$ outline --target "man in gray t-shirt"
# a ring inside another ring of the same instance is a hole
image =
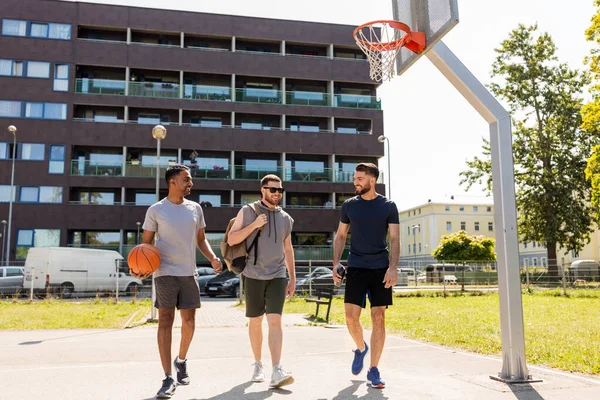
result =
[[[252,382],[264,382],[264,373],[261,360],[262,338],[262,322],[265,312],[269,325],[269,341],[273,370],[270,387],[279,387],[293,383],[294,379],[289,372],[284,371],[280,363],[282,348],[282,335],[281,318],[285,299],[293,295],[296,281],[293,248],[291,242],[293,219],[278,206],[284,191],[280,177],[273,175],[267,175],[261,179],[261,188],[262,200],[255,205],[261,211],[258,217],[251,207],[245,206],[240,210],[228,235],[228,245],[234,245],[245,241],[247,249],[259,233],[258,229],[262,227],[256,246],[249,254],[243,276],[246,305],[246,315],[249,319],[249,331],[250,341],[255,360]],[[289,277],[289,283],[286,277],[286,266]]]
[[[158,345],[162,365],[166,376],[156,397],[160,399],[170,398],[175,390],[176,384],[171,371],[171,332],[175,314],[175,308],[179,308],[182,319],[181,338],[179,353],[173,363],[177,373],[177,384],[186,385],[190,382],[187,370],[186,355],[194,333],[196,309],[200,307],[200,293],[196,277],[196,245],[209,261],[218,274],[222,269],[221,261],[213,252],[205,236],[205,222],[202,209],[198,203],[184,199],[190,194],[193,183],[188,167],[180,164],[168,168],[165,176],[169,189],[168,196],[148,208],[146,215],[142,242],[150,244],[156,239],[155,244],[161,255],[161,264],[153,275],[156,292],[156,301],[155,305],[158,309]],[[138,276],[141,280],[146,276]]]

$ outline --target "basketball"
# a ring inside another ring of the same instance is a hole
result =
[[[140,275],[145,275],[154,272],[159,267],[161,260],[160,254],[157,248],[152,245],[143,243],[134,247],[130,252],[128,256],[128,264],[131,272]]]

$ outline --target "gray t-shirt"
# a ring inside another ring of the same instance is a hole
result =
[[[249,278],[261,280],[268,280],[276,278],[287,278],[286,271],[284,249],[284,240],[291,234],[294,221],[289,215],[279,207],[273,208],[268,208],[257,202],[258,205],[267,216],[267,222],[264,226],[257,243],[258,247],[258,257],[255,263],[255,257],[256,251],[252,249],[248,257],[247,264],[242,274]],[[243,206],[243,221],[242,228],[252,223],[257,217],[256,213],[248,206]],[[257,235],[256,231],[249,235],[245,242],[248,249]]]
[[[144,230],[156,232],[156,244],[161,256],[161,265],[154,273],[154,277],[165,276],[194,276],[196,272],[196,240],[198,231],[206,226],[201,206],[197,203],[186,199],[180,204],[175,204],[164,198],[148,208],[143,226]]]

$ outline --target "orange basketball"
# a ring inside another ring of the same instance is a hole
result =
[[[145,275],[154,272],[159,267],[161,260],[160,254],[157,248],[152,245],[143,243],[134,247],[130,252],[128,256],[128,264],[131,272],[140,275]]]

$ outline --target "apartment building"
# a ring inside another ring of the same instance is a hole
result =
[[[162,124],[168,132],[160,144],[160,197],[167,194],[164,172],[170,163],[183,163],[190,167],[195,182],[190,199],[204,205],[209,240],[217,245],[228,222],[243,204],[258,199],[260,177],[270,172],[281,176],[286,190],[282,205],[295,220],[293,239],[301,258],[325,258],[339,219],[339,205],[354,192],[351,175],[357,162],[378,162],[385,150],[376,138],[383,133],[383,112],[376,94],[377,84],[370,80],[368,62],[352,40],[353,26],[49,0],[3,0],[0,4],[1,31],[0,38],[0,122],[0,219],[8,220],[13,147],[16,153],[10,259],[23,259],[31,246],[82,246],[117,249],[124,253],[139,240],[139,227],[148,206],[155,201],[157,144],[151,133],[154,125]],[[16,125],[16,149],[7,126]],[[376,190],[386,192],[382,184]]]

